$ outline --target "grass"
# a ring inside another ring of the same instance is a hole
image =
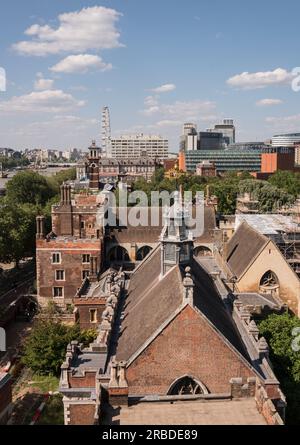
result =
[[[39,389],[41,393],[46,393],[50,391],[54,392],[58,390],[59,384],[59,378],[55,376],[43,376],[36,374],[32,374],[32,380],[27,384],[31,387],[37,388]]]
[[[54,395],[49,398],[47,403],[38,422],[37,421],[37,425],[63,425],[64,423],[64,412],[62,400],[62,396],[59,393],[58,395]]]

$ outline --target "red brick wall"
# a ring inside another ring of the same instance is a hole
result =
[[[96,240],[88,242],[72,242],[52,241],[48,243],[44,240],[37,240],[37,278],[38,296],[45,298],[53,298],[53,287],[64,287],[64,299],[70,299],[74,298],[76,293],[82,282],[82,270],[89,270],[90,265],[82,263],[82,254],[99,255],[99,266],[101,263],[101,253],[102,245],[101,240]],[[65,270],[65,281],[55,281],[55,270]],[[61,264],[52,264],[52,253],[61,252]]]
[[[89,301],[89,305],[77,305],[75,301],[75,306],[77,307],[79,312],[79,316],[80,328],[83,329],[96,329],[101,321],[101,317],[105,307],[105,303],[95,304],[95,300],[93,301]],[[90,320],[90,309],[96,309],[97,311],[97,323],[91,323]]]
[[[279,170],[286,170],[293,171],[295,163],[295,157],[294,153],[263,153],[261,156],[261,173],[273,173]]]
[[[246,378],[254,375],[237,355],[226,345],[215,331],[210,327],[206,321],[188,305],[127,369],[127,378],[129,386],[129,395],[147,395],[153,394],[166,395],[172,383],[177,379],[185,375],[189,375],[202,382],[208,389],[210,393],[229,393],[231,389],[229,381],[232,377],[239,377]]]
[[[71,388],[88,388],[95,387],[96,382],[95,379],[96,373],[94,372],[86,372],[84,376],[82,377],[72,377],[70,373],[69,376],[69,383]]]
[[[93,425],[94,423],[95,409],[95,405],[93,404],[89,405],[87,404],[77,405],[79,404],[74,405],[70,404],[69,411],[70,409],[70,425]]]

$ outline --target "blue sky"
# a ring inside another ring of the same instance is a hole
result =
[[[37,147],[55,148],[86,147],[94,137],[100,143],[100,126],[101,108],[106,105],[110,106],[113,136],[123,132],[160,134],[169,138],[172,151],[178,151],[178,142],[183,122],[192,120],[198,124],[198,129],[205,130],[225,117],[233,118],[236,122],[238,140],[264,140],[276,133],[300,130],[299,92],[292,91],[291,83],[294,77],[292,70],[300,65],[300,41],[297,34],[300,5],[297,1],[274,2],[269,0],[245,2],[234,0],[120,0],[116,1],[46,0],[12,0],[2,3],[0,18],[0,64],[7,72],[7,91],[0,93],[0,145],[23,149]]]

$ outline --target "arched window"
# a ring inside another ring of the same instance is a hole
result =
[[[138,250],[136,255],[136,259],[137,261],[141,261],[151,252],[152,248],[149,246],[144,246],[139,249]]]
[[[120,246],[114,246],[109,253],[108,258],[109,256],[110,261],[125,262],[129,262],[130,260],[129,255],[127,251],[124,247]]]
[[[188,395],[207,394],[208,392],[207,388],[204,385],[193,378],[189,376],[184,376],[173,383],[170,388],[168,392],[168,395]]]
[[[212,256],[212,252],[208,247],[204,246],[197,246],[199,247],[195,247],[194,251],[194,255],[197,257],[204,256]]]
[[[263,275],[263,276],[260,281],[260,286],[262,286],[268,288],[273,288],[279,285],[279,282],[277,277],[275,273],[270,270]]]

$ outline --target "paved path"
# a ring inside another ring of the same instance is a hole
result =
[[[137,425],[266,425],[266,422],[262,415],[257,411],[255,400],[251,398],[237,401],[199,401],[167,403],[161,402],[141,403],[128,407],[122,407],[120,410],[110,411],[104,420],[104,424]]]

